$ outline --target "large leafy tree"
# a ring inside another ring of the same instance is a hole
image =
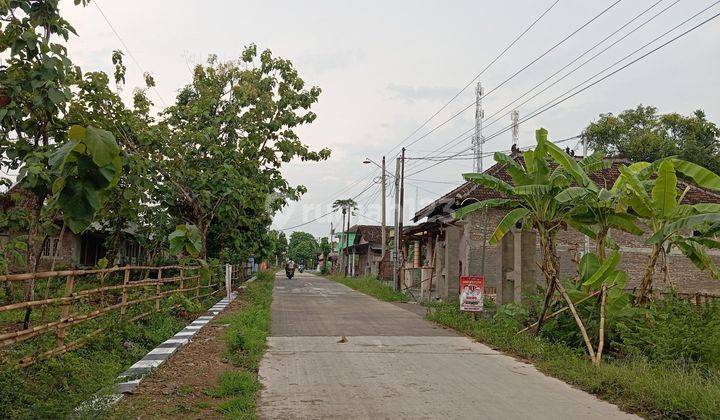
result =
[[[314,236],[306,232],[296,231],[291,234],[288,247],[288,258],[300,263],[305,263],[310,260],[314,260],[320,251],[320,248]]]
[[[720,174],[720,128],[715,124],[707,120],[703,111],[697,110],[690,116],[685,116],[675,113],[660,115],[655,107],[638,105],[638,108],[626,110],[617,115],[609,114],[601,114],[599,120],[588,125],[582,134],[591,148],[623,156],[635,162],[645,161],[650,162],[666,157],[673,156],[698,164]]]
[[[256,46],[252,45],[245,49],[239,61],[221,62],[211,56],[207,64],[196,66],[192,83],[181,90],[174,105],[166,110],[161,125],[164,132],[163,141],[150,147],[150,154],[160,167],[155,193],[158,201],[176,217],[199,228],[204,245],[199,256],[205,257],[208,232],[213,223],[222,226],[216,239],[234,238],[268,229],[273,212],[305,192],[305,186],[290,186],[281,173],[282,165],[296,158],[312,161],[327,159],[330,150],[312,151],[298,139],[296,128],[315,120],[316,116],[310,109],[321,93],[318,87],[307,88],[290,62],[273,56],[268,49],[258,54]]]

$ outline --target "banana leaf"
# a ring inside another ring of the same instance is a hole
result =
[[[511,211],[507,214],[505,216],[497,226],[495,231],[489,241],[490,245],[495,245],[514,227],[517,222],[527,216],[530,212],[530,210],[520,207],[522,208],[517,208]]]
[[[720,214],[710,213],[712,214],[704,214],[689,216],[667,224],[661,229],[654,233],[646,242],[649,244],[657,244],[663,242],[668,237],[679,230],[690,229],[708,223],[713,223],[720,222]]]
[[[654,208],[658,211],[660,215],[667,217],[671,214],[677,205],[677,177],[675,173],[675,168],[670,160],[665,160],[660,165],[658,169],[658,175],[654,183],[652,190],[652,200]]]

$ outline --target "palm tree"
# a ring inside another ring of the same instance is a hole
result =
[[[345,229],[345,252],[347,252],[347,248],[349,247],[349,240],[350,218],[351,215],[354,215],[358,208],[358,206],[354,199],[350,198],[346,199],[340,199],[336,200],[333,204],[333,210],[341,209],[343,216],[343,229]],[[347,275],[348,267],[347,260],[349,259],[345,258],[345,263],[344,274]],[[347,230],[345,227],[345,219],[347,213]]]

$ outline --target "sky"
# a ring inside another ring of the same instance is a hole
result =
[[[133,86],[143,86],[142,73],[151,72],[158,86],[150,95],[157,105],[171,104],[180,88],[191,80],[191,68],[214,53],[222,60],[235,60],[250,42],[292,61],[307,84],[321,87],[322,93],[314,109],[319,118],[298,131],[302,141],[316,149],[331,148],[331,158],[321,163],[290,162],[282,171],[293,185],[306,185],[308,193],[274,217],[273,229],[303,230],[319,236],[328,235],[331,222],[337,227],[342,219],[336,212],[325,216],[335,199],[354,197],[361,207],[351,223],[380,224],[379,168],[362,162],[367,158],[379,164],[384,154],[392,173],[401,141],[407,145],[405,207],[405,221],[417,210],[461,183],[462,173],[472,171],[473,163],[467,152],[443,163],[412,158],[453,155],[471,146],[471,139],[461,135],[474,127],[475,82],[463,89],[544,11],[551,9],[478,78],[485,90],[485,152],[510,149],[509,112],[516,106],[522,120],[577,85],[606,69],[602,76],[719,12],[720,5],[707,0],[631,0],[573,1],[567,0],[465,1],[351,1],[95,0],[85,8],[63,1],[63,13],[80,35],[69,42],[70,56],[86,71],[102,70],[112,73],[111,54],[114,49],[125,50],[128,71],[125,95],[128,100]],[[519,146],[532,145],[536,128],[545,127],[554,140],[574,137],[602,113],[617,113],[640,104],[656,106],[660,111],[687,114],[702,108],[710,120],[720,124],[720,17],[566,101],[520,124]],[[712,4],[707,11],[615,66],[608,67]],[[537,96],[520,104],[599,52],[597,56]],[[394,206],[392,188],[388,188],[387,221],[392,225]],[[517,101],[523,94],[567,65],[558,75]],[[459,92],[458,97],[429,121],[425,122]],[[581,148],[576,138],[563,145]],[[482,162],[486,167],[492,164],[490,156]],[[608,36],[606,41],[586,52]],[[604,14],[588,22],[609,7]]]

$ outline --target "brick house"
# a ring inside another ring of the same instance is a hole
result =
[[[540,259],[539,245],[534,232],[515,228],[497,246],[490,246],[487,241],[508,210],[496,208],[475,212],[461,221],[453,220],[452,213],[463,206],[486,199],[503,197],[496,191],[470,182],[466,182],[418,211],[413,221],[426,220],[410,231],[404,232],[406,242],[419,247],[424,258],[429,261],[435,256],[435,277],[432,291],[423,290],[427,294],[444,299],[456,299],[460,275],[485,275],[488,294],[496,294],[499,302],[521,301],[523,294],[536,292],[538,284],[544,285],[544,279],[537,266]],[[666,283],[662,262],[657,264],[653,283],[655,290],[666,290],[672,287],[683,293],[720,293],[720,281],[712,279],[709,273],[698,269],[683,255],[674,249],[668,257],[669,277],[672,284]],[[627,287],[631,289],[639,285],[651,248],[644,243],[647,236],[639,237],[624,232],[612,230],[608,236],[619,245],[622,259],[621,266],[631,276]],[[564,277],[575,276],[577,269],[577,263],[584,248],[585,236],[571,229],[559,233],[557,237],[561,272]],[[614,158],[608,168],[589,175],[600,187],[611,188],[619,174],[619,167],[631,163],[626,160]],[[679,189],[691,188],[682,203],[693,204],[702,202],[720,203],[720,195],[678,180]],[[502,164],[495,164],[484,172],[509,182],[511,178]],[[716,262],[720,264],[720,254],[712,249],[709,253]],[[517,153],[512,156],[522,164],[522,155]],[[590,240],[590,252],[594,251],[594,245]]]
[[[75,234],[67,228],[62,239],[62,243],[58,254],[59,236],[49,237],[43,243],[42,252],[40,257],[39,270],[48,270],[52,265],[53,258],[55,261],[55,268],[84,267],[91,267],[96,265],[99,260],[106,257],[105,242],[109,234],[97,224],[93,225],[81,234]],[[0,210],[6,212],[13,208],[31,211],[35,208],[35,198],[29,193],[20,187],[16,185],[0,196]],[[113,262],[119,264],[144,262],[146,255],[146,251],[134,238],[133,229],[126,229],[123,241],[120,245],[120,259]],[[5,230],[0,232],[0,247],[7,243],[10,238],[27,234],[27,232],[13,232]],[[15,272],[27,271],[27,265],[15,263],[10,265],[10,271]],[[60,231],[63,219],[59,218],[54,221]]]
[[[382,249],[382,227],[377,225],[355,225],[350,228],[350,233],[349,238],[351,242],[350,246],[343,250],[350,258],[350,264],[351,268],[348,272],[356,276],[379,276],[380,264],[383,258]],[[386,227],[386,238],[389,238],[390,229]]]

